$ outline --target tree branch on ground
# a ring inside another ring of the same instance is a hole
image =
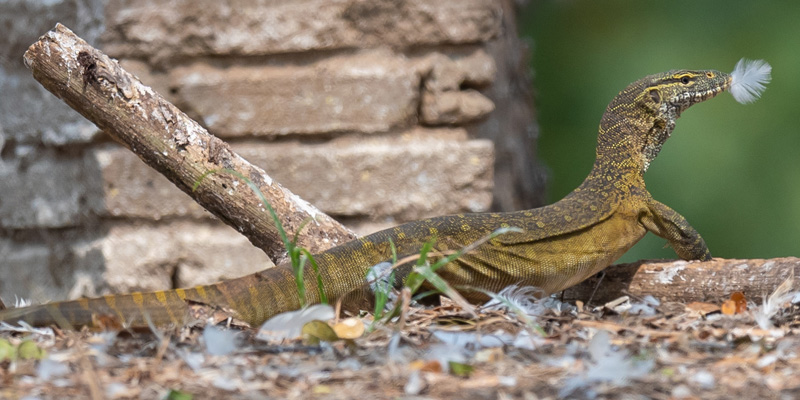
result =
[[[742,292],[747,299],[760,301],[771,293],[787,279],[794,272],[794,276],[800,276],[800,258],[788,257],[771,259],[726,259],[716,258],[707,262],[675,260],[644,260],[633,263],[616,265],[603,270],[605,274],[593,299],[593,304],[604,303],[626,294],[638,297],[651,295],[660,300],[687,303],[695,301],[708,302],[720,302],[728,299],[735,292]],[[564,291],[564,300],[588,300],[601,278],[596,276]]]

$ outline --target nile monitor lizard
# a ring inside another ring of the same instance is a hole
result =
[[[365,278],[370,268],[392,258],[391,241],[399,258],[418,253],[425,242],[435,238],[436,249],[443,252],[464,247],[503,227],[516,227],[522,230],[497,236],[440,269],[438,273],[469,300],[478,301],[486,295],[466,287],[496,292],[511,284],[533,285],[548,293],[557,292],[576,284],[607,267],[629,249],[649,231],[667,240],[683,260],[708,260],[712,257],[702,238],[681,215],[654,199],[646,189],[643,175],[670,135],[680,114],[689,107],[730,89],[739,102],[749,102],[759,95],[769,77],[769,64],[756,62],[749,65],[740,63],[731,75],[712,70],[680,70],[652,75],[634,82],[616,96],[609,105],[600,123],[595,163],[590,173],[580,186],[560,201],[544,207],[518,212],[451,215],[411,222],[357,239],[315,255],[327,297],[332,301],[343,298],[345,305],[358,307],[371,297]],[[0,311],[0,320],[12,322],[23,320],[33,325],[59,324],[65,327],[97,326],[102,321],[112,320],[125,327],[146,327],[148,318],[155,326],[184,324],[191,302],[232,310],[235,317],[255,325],[280,312],[296,309],[301,306],[290,266],[280,265],[254,274],[205,286],[148,293],[136,293],[54,303]],[[305,271],[308,302],[313,303],[320,300],[313,270]]]

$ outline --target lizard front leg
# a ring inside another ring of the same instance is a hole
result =
[[[640,217],[640,221],[647,230],[665,239],[667,239],[679,257],[685,260],[698,260],[707,261],[712,259],[710,252],[700,234],[687,222],[685,218],[678,213],[667,206],[651,198],[647,203],[648,211]]]

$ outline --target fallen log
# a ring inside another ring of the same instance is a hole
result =
[[[788,257],[771,259],[726,259],[716,258],[707,262],[675,260],[644,260],[633,263],[615,265],[577,285],[564,291],[563,298],[567,301],[580,300],[586,302],[594,295],[592,304],[604,303],[626,294],[636,297],[651,295],[663,301],[674,301],[686,303],[695,301],[710,302],[720,302],[729,298],[731,294],[738,291],[743,292],[747,299],[760,301],[771,293],[790,276],[800,277],[800,258]]]

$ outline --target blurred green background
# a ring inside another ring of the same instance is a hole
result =
[[[549,200],[554,202],[579,185],[592,166],[598,124],[608,102],[632,81],[649,74],[679,68],[731,70],[740,58],[765,59],[773,66],[773,80],[760,100],[750,105],[737,104],[728,93],[695,106],[682,115],[671,138],[646,174],[648,188],[655,198],[681,213],[704,237],[714,256],[730,258],[762,258],[800,255],[800,2],[698,1],[657,2],[606,0],[539,1],[530,1],[520,15],[521,34],[530,39],[540,137],[539,156],[550,169]],[[662,239],[650,234],[623,258],[624,262],[647,258],[676,258]]]

